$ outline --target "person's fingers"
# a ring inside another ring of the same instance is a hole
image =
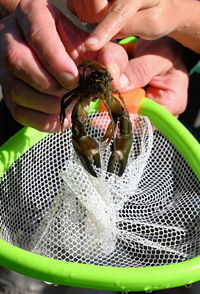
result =
[[[45,93],[54,95],[58,95],[64,91],[64,89],[45,69],[41,64],[36,55],[28,45],[24,42],[22,40],[19,32],[15,32],[15,34],[8,33],[6,37],[7,43],[7,48],[3,51],[5,52],[4,56],[7,67],[11,73],[20,79],[24,81],[39,91]]]
[[[99,23],[102,19],[105,13],[109,7],[110,6],[107,0],[100,0],[102,1],[96,0],[91,1],[85,0],[68,0],[67,2],[67,6],[69,10],[73,13],[83,22],[94,24]]]
[[[44,94],[36,90],[21,80],[11,75],[7,74],[5,79],[1,79],[1,84],[5,95],[8,97],[16,104],[24,107],[50,114],[58,114],[60,113],[60,109],[61,97],[60,97]]]
[[[169,66],[168,62],[166,62],[164,70],[162,60],[159,68],[159,63],[155,62],[150,62],[148,67],[148,62],[143,64],[142,58],[137,58],[139,59],[129,61],[129,64],[126,69],[124,73],[120,78],[120,82],[118,88],[119,91],[124,92],[130,91],[131,89],[148,86],[146,92],[146,97],[147,97],[155,101],[167,109],[171,113],[176,116],[177,116],[184,112],[187,104],[187,99],[188,77],[186,70],[176,69]],[[153,68],[158,70],[157,73]]]
[[[81,17],[80,18],[81,13],[81,11],[86,13],[84,14],[87,14],[88,17],[89,13],[87,13],[87,10],[83,10],[84,6],[84,1],[80,0],[75,0],[77,1],[72,0],[68,0],[66,1],[67,7],[73,14],[75,14],[83,21]]]
[[[23,125],[32,127],[41,131],[48,132],[54,132],[59,131],[60,128],[59,117],[58,115],[53,115],[40,112],[30,109],[25,108],[16,104],[9,99],[5,97],[5,102],[13,118],[19,123]]]
[[[119,79],[121,75],[124,71],[127,66],[128,62],[128,56],[126,52],[123,47],[115,43],[111,42],[110,42],[102,48],[99,52],[97,58],[97,60],[101,63],[106,66],[111,75],[113,79],[113,84],[112,82],[113,87],[117,87]]]
[[[169,60],[161,56],[156,56],[152,54],[147,54],[135,58],[130,60],[124,72],[121,76],[119,80],[118,90],[123,91],[127,91],[131,90],[135,88],[142,87],[146,86],[152,79],[154,77],[165,72],[171,68],[173,63]]]
[[[148,86],[146,92],[146,96],[154,100],[163,106],[173,114],[177,116],[184,111],[187,103],[188,74],[182,59],[182,48],[179,44],[168,38],[164,38],[156,41],[144,41],[138,42],[138,46],[136,52],[138,54],[134,59],[130,60],[124,72],[119,79],[118,90],[125,92],[135,88]]]
[[[56,27],[56,9],[54,9],[48,4],[46,0],[37,1],[28,0],[24,1],[21,1],[18,6],[16,12],[18,26],[19,26],[26,40],[30,46],[34,51],[39,58],[44,67],[48,70],[50,74],[54,76],[64,87],[68,88],[72,88],[77,85],[78,70],[73,60],[69,56],[66,51],[64,46],[58,34]]]
[[[1,78],[1,83],[4,94],[5,101],[10,112],[14,119],[21,124],[33,127],[41,131],[51,132],[55,132],[60,130],[60,106],[61,98],[59,97],[43,94],[31,87],[29,85],[13,76],[4,70],[4,78]],[[64,127],[67,128],[71,126],[71,112],[74,104],[71,104],[66,111],[66,118],[64,123]]]
[[[89,59],[95,60],[96,58],[97,52],[93,51],[88,51],[83,44],[86,39],[88,35],[89,34],[72,24],[69,19],[67,19],[65,15],[64,15],[60,12],[58,12],[57,25],[57,30],[59,34],[59,36],[68,54],[77,66],[78,65],[84,60]]]
[[[89,10],[89,6],[90,8],[90,13],[92,17],[90,23],[99,23],[102,19],[108,9],[109,9],[110,5],[109,1],[105,0],[100,0],[102,1],[97,0],[91,1],[86,0],[85,8]],[[95,15],[95,19],[94,17]]]
[[[5,98],[5,102],[11,114],[16,121],[23,125],[32,127],[39,130],[39,131],[50,132],[55,132],[59,131],[61,127],[60,122],[60,116],[57,114],[51,114],[38,111],[21,106],[15,103],[10,99],[6,97]],[[64,123],[64,128],[66,129],[70,127],[71,125],[71,106],[66,112],[66,117]]]
[[[134,1],[134,6],[133,4],[133,0],[117,0],[110,2],[112,3],[106,14],[104,18],[96,27],[85,42],[85,47],[89,50],[98,50],[104,46],[109,41],[124,27],[131,17],[134,17],[134,15],[137,11],[137,10],[142,8],[143,6],[144,5],[141,3],[145,2],[141,0],[137,1]]]
[[[146,96],[160,104],[168,110],[169,112],[178,117],[182,113],[185,111],[187,104],[188,94],[187,96],[188,90],[188,86],[189,80],[187,72],[183,70],[175,69],[177,68],[172,68],[166,75],[155,77],[150,83],[148,89],[147,87]]]

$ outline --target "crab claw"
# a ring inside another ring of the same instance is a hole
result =
[[[74,149],[81,161],[84,167],[92,176],[97,177],[97,175],[95,171],[94,170],[93,165],[94,165],[98,168],[102,167],[101,166],[100,155],[99,150],[99,146],[96,140],[86,135],[82,127],[81,122],[77,120],[72,127],[74,131],[72,133],[72,142]],[[81,130],[81,137],[79,133],[80,132],[77,132]]]
[[[95,171],[94,170],[93,165],[94,165],[98,168],[100,168],[101,167],[99,150],[98,147],[98,143],[90,137],[89,136],[85,136],[81,138],[75,138],[75,136],[72,136],[72,140],[73,146],[84,167],[92,176],[97,177],[97,175]]]
[[[117,174],[120,178],[124,172],[127,165],[128,157],[132,145],[133,139],[132,124],[128,116],[127,116],[124,111],[124,115],[119,119],[119,125],[120,133],[121,133],[118,137],[114,139],[112,146],[112,151],[108,164],[107,171],[110,173],[114,173],[114,170],[116,166],[117,163],[119,168],[117,171]]]
[[[115,145],[115,149],[114,147],[114,143],[112,146],[112,153],[110,157],[107,169],[107,172],[112,173],[114,173],[114,169],[116,164],[118,164],[119,168],[117,174],[120,178],[124,172],[127,165],[128,157],[132,144],[133,139],[133,135],[131,134],[128,135],[124,135],[120,137],[116,138]]]

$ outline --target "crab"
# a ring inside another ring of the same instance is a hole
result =
[[[81,161],[84,167],[92,176],[97,177],[94,167],[101,168],[101,161],[99,149],[99,142],[94,138],[87,135],[85,127],[88,121],[88,113],[90,105],[90,102],[94,102],[98,99],[103,102],[107,110],[111,120],[103,137],[99,140],[108,144],[112,141],[111,153],[107,168],[107,172],[112,173],[116,173],[115,165],[118,164],[117,175],[122,176],[127,165],[128,157],[132,145],[133,139],[132,124],[130,118],[129,113],[122,96],[119,91],[111,87],[112,81],[113,80],[107,68],[96,61],[88,60],[81,63],[78,68],[79,70],[79,83],[78,87],[68,92],[62,97],[61,104],[60,116],[61,132],[63,132],[63,125],[65,117],[65,109],[76,99],[77,101],[74,107],[71,115],[72,127],[72,142],[74,149]],[[115,136],[117,126],[119,130],[119,134]],[[111,93],[115,93],[118,95],[119,99],[118,99]]]

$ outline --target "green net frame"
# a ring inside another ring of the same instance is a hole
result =
[[[31,277],[58,285],[62,285],[116,291],[147,291],[170,288],[176,287],[193,283],[200,280],[200,256],[179,263],[161,266],[132,268],[124,268],[100,266],[91,265],[68,262],[44,257],[16,247],[0,239],[0,264],[7,268]],[[152,124],[160,130],[166,137],[179,151],[189,164],[200,181],[200,145],[187,129],[174,117],[160,105],[147,98],[143,98],[141,104],[139,113],[148,116]],[[42,133],[26,126],[6,142],[0,149],[0,177],[18,160],[24,153],[38,142],[48,136],[48,133]]]

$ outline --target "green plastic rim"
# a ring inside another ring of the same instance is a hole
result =
[[[58,285],[62,285],[104,290],[121,291],[149,291],[176,287],[194,283],[200,280],[200,255],[187,261],[169,265],[150,267],[128,268],[109,267],[81,264],[57,260],[41,256],[19,248],[7,242],[0,240],[0,264],[7,268],[31,277]],[[188,162],[200,180],[200,145],[185,127],[181,123],[162,107],[148,98],[143,98],[140,109],[140,113],[149,117],[151,121],[175,146]],[[29,127],[25,127],[6,142],[0,149],[0,178],[19,157],[23,155],[26,151],[48,135],[47,133],[42,133]]]
[[[139,109],[140,114],[148,116],[153,125],[158,128],[161,133],[175,146],[185,159],[193,170],[200,181],[200,145],[199,143],[183,124],[179,121],[170,113],[163,107],[157,103],[147,98],[143,98],[140,107],[140,111]]]
[[[133,43],[136,44],[138,40],[138,38],[134,36],[130,36],[125,38],[124,38],[118,41],[118,44],[124,45],[125,44]]]

